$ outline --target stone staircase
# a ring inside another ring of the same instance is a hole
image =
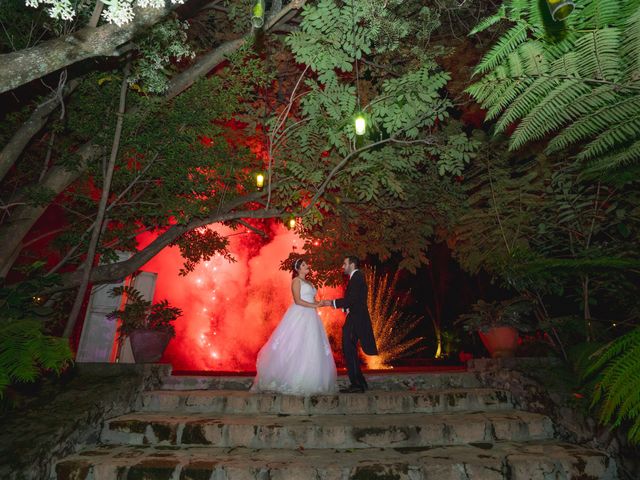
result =
[[[247,392],[252,379],[245,377],[167,377],[161,390],[143,393],[138,411],[109,420],[101,432],[101,443],[60,461],[56,466],[57,480],[247,480],[306,479],[339,480],[346,479],[413,480],[426,479],[449,480],[545,480],[558,479],[604,480],[617,478],[615,464],[604,453],[555,440],[553,422],[544,415],[515,410],[509,392],[482,388],[472,373],[451,373],[367,375],[371,390],[364,394],[346,394],[297,397],[274,394],[252,394]]]

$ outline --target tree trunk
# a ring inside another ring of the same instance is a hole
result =
[[[136,9],[134,19],[129,23],[121,27],[114,24],[109,24],[98,27],[87,27],[65,36],[44,42],[34,47],[16,52],[0,55],[0,93],[12,90],[22,85],[80,61],[99,56],[115,56],[119,55],[117,48],[128,42],[143,30],[157,23],[169,13],[171,9],[166,7],[158,9],[154,8]]]
[[[60,103],[57,97],[54,96],[46,102],[37,107],[28,120],[24,122],[18,130],[0,152],[0,182],[15,163],[34,135],[42,129],[47,122],[51,113],[59,107]],[[75,89],[80,82],[77,80],[72,80],[67,86],[62,94],[64,96]]]
[[[125,67],[121,87],[116,126],[109,160],[103,182],[103,186],[97,214],[88,248],[87,256],[82,271],[82,277],[78,291],[73,305],[71,309],[63,335],[64,338],[69,338],[72,333],[82,306],[83,301],[89,282],[94,260],[103,226],[116,162],[118,156],[123,126],[126,103],[126,97],[128,89],[128,80],[130,72],[130,62]]]
[[[0,277],[5,277],[22,247],[22,241],[41,215],[42,215],[49,205],[39,206],[26,205],[12,210],[10,218],[0,229],[0,246]],[[93,144],[86,144],[79,152],[83,162],[76,170],[69,170],[61,166],[56,166],[50,169],[40,186],[52,191],[56,195],[62,192],[81,176],[84,170],[83,166],[98,156],[98,151]],[[12,199],[13,202],[20,199]]]

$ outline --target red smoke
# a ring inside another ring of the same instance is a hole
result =
[[[167,248],[144,266],[143,270],[158,273],[154,301],[165,299],[183,310],[184,315],[175,322],[176,336],[170,343],[162,360],[171,363],[176,370],[254,371],[257,353],[292,302],[290,273],[279,269],[280,262],[303,244],[298,236],[281,225],[276,226],[269,242],[261,245],[247,240],[257,235],[252,232],[243,233],[218,225],[207,228],[215,228],[218,233],[229,236],[229,250],[237,261],[233,264],[219,255],[198,265],[194,271],[185,277],[178,274],[183,260],[177,247]],[[341,312],[326,307],[319,310],[334,350],[338,350],[340,330],[345,318]],[[324,288],[319,293],[318,298],[334,298],[340,295],[340,290]],[[141,240],[142,247],[152,241],[153,236],[145,235]],[[340,356],[340,351],[333,351],[335,355]]]

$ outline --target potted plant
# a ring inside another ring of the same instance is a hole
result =
[[[175,330],[172,322],[182,315],[182,309],[170,305],[166,299],[156,303],[145,300],[137,289],[128,286],[114,288],[111,293],[112,296],[126,295],[126,302],[122,309],[114,310],[110,315],[121,321],[118,331],[120,341],[129,336],[135,361],[139,363],[155,362],[161,358],[168,343],[175,335]]]
[[[519,332],[532,331],[531,318],[533,306],[530,300],[522,297],[517,297],[512,299],[493,302],[487,302],[480,300],[472,306],[472,311],[459,317],[456,323],[462,323],[466,331],[477,331],[483,343],[493,358],[514,356],[516,350],[518,346]]]

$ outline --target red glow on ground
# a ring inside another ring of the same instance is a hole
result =
[[[176,336],[169,344],[162,361],[171,363],[176,370],[221,371],[254,371],[257,352],[266,341],[284,313],[292,302],[290,273],[279,269],[280,262],[303,244],[295,233],[280,225],[274,229],[271,241],[258,247],[247,239],[256,233],[243,233],[219,226],[213,227],[221,234],[230,236],[230,251],[237,262],[231,263],[219,256],[198,265],[194,271],[185,277],[178,274],[183,262],[178,247],[166,248],[142,269],[158,273],[154,302],[167,298],[170,303],[183,309],[184,315],[175,322]],[[331,308],[321,308],[320,312],[336,355],[340,355],[339,346],[344,314]],[[341,293],[335,289],[321,289],[319,298],[334,298]],[[153,240],[153,236],[147,235],[140,239],[143,246]]]

